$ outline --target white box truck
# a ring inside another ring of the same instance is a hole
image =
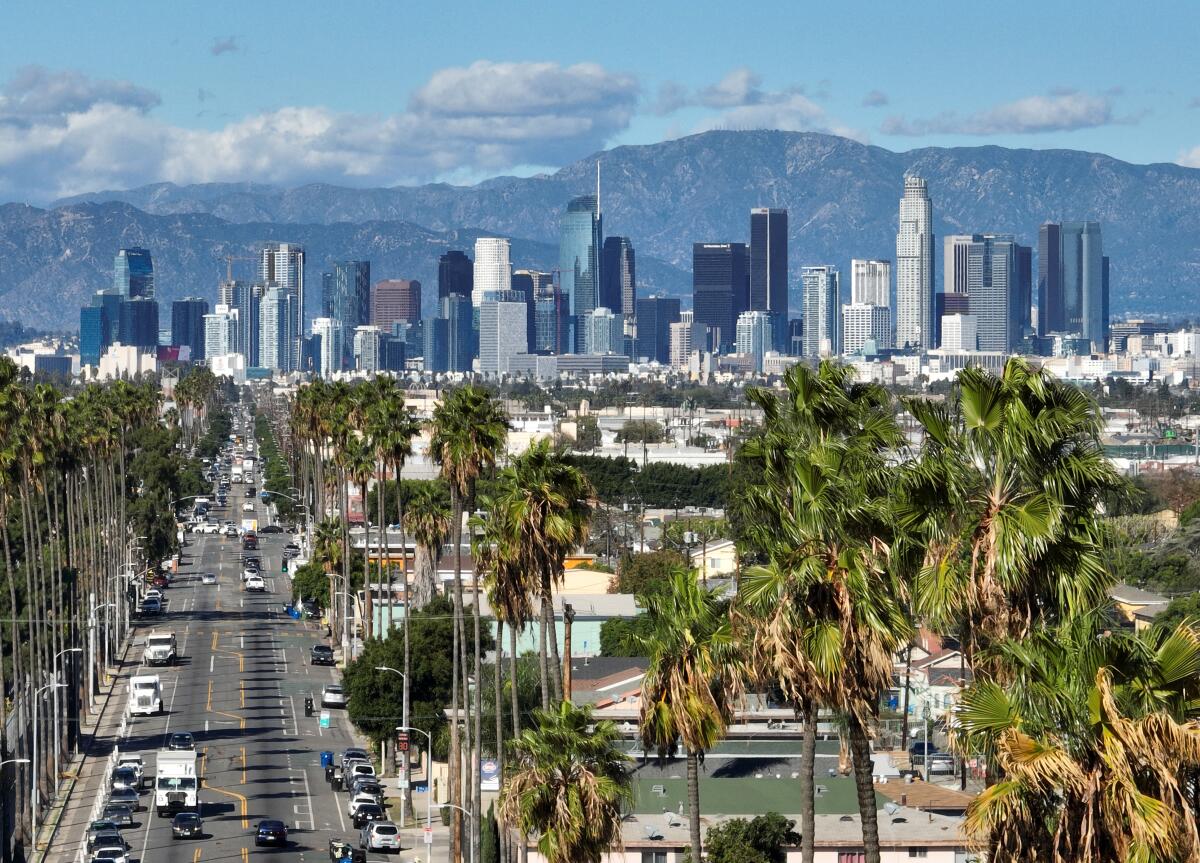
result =
[[[182,751],[160,750],[156,757],[155,804],[158,817],[169,817],[181,811],[199,812],[198,791],[200,782],[197,772],[197,759],[195,751]]]
[[[243,470],[241,466],[235,466],[231,468],[231,483],[241,483],[243,480]]]
[[[162,702],[160,682],[158,675],[138,675],[130,677],[129,684],[129,712],[134,715],[154,715],[162,712]]]
[[[244,458],[242,464],[243,478],[248,483],[253,483],[255,478],[255,459],[251,458]]]
[[[146,665],[175,665],[177,660],[177,647],[176,638],[173,632],[167,632],[151,631],[146,638],[143,655]]]

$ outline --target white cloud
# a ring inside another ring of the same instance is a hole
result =
[[[731,108],[757,104],[763,100],[765,95],[761,89],[761,76],[749,69],[744,67],[731,71],[718,82],[702,89],[699,94],[699,103],[707,107],[716,108]]]
[[[316,181],[382,185],[426,180],[469,172],[498,172],[521,164],[560,164],[602,147],[629,124],[638,100],[637,80],[590,63],[564,67],[551,63],[481,63],[440,71],[412,95],[407,111],[381,115],[351,114],[314,106],[294,106],[244,117],[217,129],[188,129],[162,122],[148,111],[158,103],[157,95],[126,82],[93,81],[76,72],[51,72],[39,69],[17,75],[0,92],[0,200],[46,201],[56,197],[162,181],[182,183],[246,180],[292,185]]]
[[[1188,167],[1196,168],[1200,168],[1200,145],[1189,150],[1181,152],[1176,160],[1178,164]]]
[[[879,90],[872,90],[863,97],[862,104],[863,107],[881,107],[889,104],[889,98],[886,93]]]
[[[886,135],[919,136],[933,134],[959,134],[985,136],[1008,134],[1031,134],[1092,128],[1114,124],[1136,122],[1136,117],[1116,117],[1111,95],[1093,95],[1075,90],[1058,89],[1045,96],[1031,96],[965,116],[952,112],[945,112],[930,118],[909,119],[899,116],[888,117],[880,128]]]

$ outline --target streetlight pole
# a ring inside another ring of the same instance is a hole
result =
[[[449,808],[455,809],[463,813],[468,818],[468,829],[473,836],[474,828],[474,819],[471,813],[467,809],[452,803],[442,804]],[[474,842],[469,843],[471,848],[470,863],[475,863]]]
[[[58,687],[55,687],[53,697],[54,721],[54,746],[53,751],[54,755],[55,773],[57,775],[59,762],[61,754],[61,724],[60,716],[61,708]],[[67,653],[82,653],[82,648],[76,647],[63,650],[56,654],[52,663],[53,680],[58,683],[59,679],[58,659]],[[64,682],[63,687],[68,686]]]
[[[37,845],[40,798],[39,778],[40,766],[38,759],[38,722],[39,710],[38,703],[42,693],[51,688],[63,688],[66,684],[56,683],[50,683],[36,690],[32,705],[33,711],[33,764],[31,772],[32,780],[31,798],[32,840],[35,852]]]
[[[408,753],[404,752],[402,760],[402,772],[403,782],[400,806],[400,823],[403,827],[406,822],[407,806],[407,799],[409,787],[409,762]],[[409,678],[404,672],[389,666],[376,666],[375,671],[394,673],[402,678],[407,689]],[[407,728],[409,720],[407,700],[403,700],[402,707],[402,724]]]
[[[433,795],[432,784],[432,742],[430,733],[418,728],[403,725],[396,727],[396,731],[416,732],[425,736],[427,740],[427,769],[426,773],[427,795],[427,827],[432,829],[432,821],[431,808]],[[431,855],[431,844],[426,844],[426,863],[430,863]]]

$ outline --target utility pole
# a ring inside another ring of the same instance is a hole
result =
[[[564,603],[563,608],[564,627],[563,694],[564,701],[571,701],[572,675],[572,626],[575,614],[572,604]]]

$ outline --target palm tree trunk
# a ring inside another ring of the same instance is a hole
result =
[[[517,640],[518,634],[516,628],[510,625],[508,629],[510,646],[509,654],[510,678],[510,692],[512,727],[512,736],[515,741],[520,735],[521,728],[519,706],[519,698],[517,684]],[[528,850],[523,833],[506,830],[505,832],[509,839],[517,844],[519,860],[523,863],[527,860]],[[539,664],[544,670],[544,663]]]
[[[482,653],[479,576],[478,562],[473,559],[473,615],[474,659],[473,738],[471,785],[471,811],[476,814],[470,823],[472,859],[478,861],[482,829],[481,767],[482,749]],[[474,507],[473,482],[470,500],[472,512]]]
[[[803,725],[800,772],[800,792],[801,863],[813,863],[815,851],[815,827],[814,778],[817,735],[817,707],[811,699],[805,699],[800,708]]]
[[[689,826],[691,849],[691,858],[694,863],[701,863],[702,855],[702,846],[700,820],[699,787],[698,753],[690,750],[687,753],[687,774],[688,792]]]
[[[880,848],[878,826],[878,816],[873,779],[873,768],[867,731],[861,720],[851,714],[846,720],[849,731],[851,755],[861,821],[866,863],[880,863]]]
[[[368,512],[368,486],[365,480],[361,486],[361,494],[364,528],[364,560],[363,564],[364,586],[364,600],[363,604],[364,624],[364,639],[369,640],[374,633],[374,613],[373,592],[370,571],[370,551],[369,544],[370,534]]]
[[[552,591],[552,572],[546,571],[543,575],[543,587],[547,617],[549,654],[548,663],[548,674],[550,681],[554,704],[558,705],[563,701],[562,666],[557,640],[556,623],[553,608]]]
[[[404,465],[398,462],[395,469],[396,475],[396,494],[401,546],[401,577],[404,588],[403,624],[404,628],[404,669],[402,707],[403,724],[408,726],[410,711],[410,682],[411,670],[410,627],[411,583],[409,577],[406,532],[404,522],[404,511],[403,490],[399,479]],[[406,813],[412,813],[413,809],[411,783],[403,792]],[[409,777],[409,753],[405,753],[405,778]],[[431,777],[426,777],[427,784],[431,782]]]
[[[909,714],[911,687],[911,670],[913,646],[911,642],[907,645],[905,662],[904,686],[902,716],[901,745],[907,748],[909,737]]]
[[[549,608],[544,587],[540,590],[541,598],[539,605],[539,672],[541,692],[542,709],[548,711],[550,707],[551,701],[548,666],[549,651],[547,641],[547,620],[548,614],[552,613],[552,608]]]
[[[504,776],[503,721],[502,698],[503,652],[503,638],[504,622],[502,616],[496,614],[496,649],[493,678],[494,686],[495,750],[495,754],[498,771],[499,788],[503,789]],[[508,858],[507,849],[508,831],[500,831],[500,859],[505,862]],[[514,679],[513,683],[514,689],[516,684]]]
[[[451,803],[460,801],[461,763],[461,750],[459,705],[462,629],[462,586],[461,582],[462,560],[461,556],[462,506],[457,488],[451,483],[451,494],[452,528],[455,558],[453,603],[454,607],[450,757],[449,770],[449,792]],[[450,856],[451,863],[461,863],[461,814],[456,810],[451,811]],[[467,700],[464,688],[463,701]]]

